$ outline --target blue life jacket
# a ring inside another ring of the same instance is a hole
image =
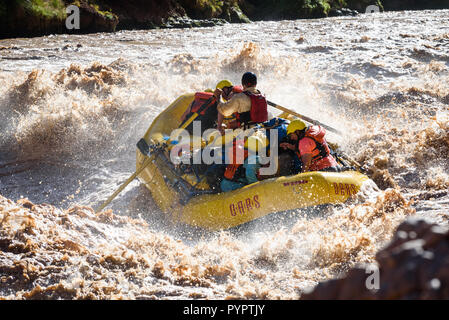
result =
[[[263,126],[268,129],[269,128],[274,129],[278,131],[278,142],[277,140],[278,146],[281,142],[281,141],[287,137],[287,127],[289,123],[289,121],[285,119],[281,118],[274,118],[264,123],[263,122]],[[271,145],[271,130],[267,130],[266,133],[268,139]]]
[[[263,123],[264,127],[268,129],[268,128],[275,129],[278,131],[278,147],[283,142],[287,136],[287,128],[290,122],[291,121],[281,118],[274,118],[269,121]],[[293,156],[294,162],[294,169],[293,169],[295,173],[298,173],[302,171],[302,166],[303,166],[302,162],[299,158],[295,152]],[[270,130],[267,130],[266,134],[271,144]]]

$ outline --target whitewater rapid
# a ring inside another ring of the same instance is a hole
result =
[[[267,22],[196,29],[129,31],[83,35],[56,35],[27,39],[0,39],[0,196],[1,240],[0,265],[7,269],[17,261],[26,261],[22,274],[33,273],[28,278],[8,279],[0,285],[0,297],[17,298],[47,297],[78,298],[203,298],[296,299],[307,287],[339,275],[358,263],[373,261],[375,253],[388,242],[396,226],[408,216],[419,215],[445,225],[449,216],[449,10],[441,11],[399,12],[310,20]],[[368,193],[347,204],[315,211],[297,212],[289,223],[265,221],[241,232],[199,233],[170,225],[154,204],[147,190],[135,180],[110,205],[111,212],[97,216],[91,211],[108,197],[135,169],[135,145],[158,114],[182,93],[203,90],[226,78],[236,83],[247,70],[258,73],[260,88],[270,100],[334,127],[345,133],[343,137],[330,134],[329,139],[362,164],[381,190]],[[14,251],[8,243],[20,231],[23,235]],[[50,271],[59,266],[55,275]]]

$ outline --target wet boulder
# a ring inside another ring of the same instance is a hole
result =
[[[328,15],[329,17],[348,16],[356,16],[359,14],[356,10],[352,10],[348,8],[343,8],[339,9],[333,8],[329,11]]]
[[[376,254],[376,264],[367,265],[350,270],[345,277],[320,283],[310,291],[306,293],[300,298],[306,300],[331,299],[449,299],[449,227],[434,224],[422,219],[414,218],[405,221],[398,227],[392,240],[387,246]]]

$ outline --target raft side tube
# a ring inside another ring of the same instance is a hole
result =
[[[201,196],[194,198],[182,208],[175,218],[179,222],[211,230],[218,230],[231,228],[259,218],[274,212],[279,212],[320,205],[342,203],[348,200],[348,198],[358,193],[362,185],[368,178],[357,172],[351,171],[342,173],[316,172],[303,173],[292,176],[275,178],[257,182],[234,191],[212,195]]]

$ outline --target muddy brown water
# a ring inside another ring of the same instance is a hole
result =
[[[307,288],[321,281],[337,277],[356,264],[373,262],[376,252],[388,242],[398,224],[410,215],[419,215],[441,224],[447,224],[449,209],[449,11],[424,11],[420,12],[400,12],[311,20],[269,22],[196,29],[133,31],[75,36],[60,35],[26,39],[0,40],[0,271],[0,298],[15,299],[51,298],[152,299],[210,299],[241,298],[296,299]],[[158,114],[180,94],[212,87],[225,77],[236,83],[246,69],[259,74],[259,87],[271,100],[343,131],[345,136],[328,136],[345,152],[365,166],[380,190],[369,190],[348,204],[292,213],[288,219],[267,219],[240,230],[208,233],[170,225],[156,208],[147,190],[135,180],[110,205],[111,212],[95,215],[92,210],[108,197],[135,169],[135,144]]]

